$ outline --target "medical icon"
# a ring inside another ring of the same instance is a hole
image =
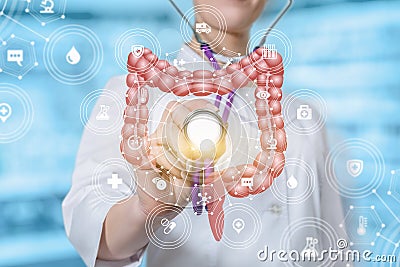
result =
[[[146,104],[149,98],[148,90],[143,87],[142,86],[139,90],[139,100],[141,104]]]
[[[164,217],[161,221],[161,225],[164,226],[164,230],[163,231],[165,235],[169,235],[176,227],[178,225],[174,222],[171,222],[169,219],[165,218]]]
[[[300,105],[300,106],[297,110],[297,120],[311,120],[312,118],[312,109],[308,106],[310,105]]]
[[[100,105],[100,110],[96,117],[96,120],[99,121],[108,121],[110,118],[108,112],[110,108],[110,106],[104,105]]]
[[[317,238],[310,237],[306,237],[306,245],[304,249],[302,250],[301,255],[302,259],[305,260],[315,260],[318,256],[319,253],[318,252],[315,247],[318,243],[319,242]]]
[[[54,5],[55,5],[53,0],[43,0],[41,3],[41,7],[44,9],[40,10],[41,15],[42,14],[54,14]]]
[[[143,142],[142,138],[134,135],[133,134],[130,138],[129,136],[128,142],[128,146],[130,149],[135,151],[140,149],[142,146]]]
[[[153,178],[152,181],[156,186],[157,189],[161,191],[165,190],[167,186],[167,185],[166,181],[161,178],[157,177],[155,178]]]
[[[256,98],[260,99],[261,100],[267,100],[270,96],[269,92],[265,91],[260,91],[256,94]]]
[[[368,218],[367,218],[363,216],[359,216],[359,220],[357,230],[357,234],[361,236],[365,235],[367,230],[368,224]]]
[[[75,47],[76,46],[72,46],[72,47],[68,53],[67,52],[66,59],[67,63],[72,64],[70,65],[75,65],[79,63],[81,59],[81,55],[80,54]]]
[[[278,55],[278,52],[275,46],[275,44],[267,44],[267,45],[263,47],[262,54],[262,58],[265,59],[277,59]]]
[[[244,229],[245,225],[245,224],[244,220],[240,218],[237,218],[233,221],[232,225],[233,229],[238,233],[236,234],[240,234],[240,232]]]
[[[289,189],[293,189],[297,188],[298,185],[298,181],[292,174],[287,181],[287,186]]]
[[[15,62],[21,67],[22,67],[22,63],[24,59],[24,54],[23,50],[7,50],[7,61],[10,62]]]
[[[1,119],[2,123],[5,123],[9,117],[10,117],[12,113],[12,109],[10,105],[7,103],[0,103],[0,121]]]
[[[115,173],[113,173],[112,176],[112,178],[107,179],[107,184],[110,185],[111,185],[112,189],[118,189],[119,185],[122,185],[123,182],[121,178],[119,178],[119,175]]]
[[[271,135],[267,142],[268,147],[266,148],[269,150],[276,150],[277,148],[278,141]]]
[[[176,59],[173,60],[173,64],[175,67],[184,66],[182,65],[186,64],[185,60],[181,59],[180,60]]]
[[[241,178],[241,186],[250,187],[254,186],[253,185],[254,178],[253,180],[252,176],[251,178],[243,178],[245,177]]]
[[[347,161],[347,170],[349,174],[355,178],[359,176],[362,173],[364,164],[363,160],[353,159]]]
[[[133,45],[131,49],[132,54],[137,58],[141,58],[139,57],[143,56],[144,52],[144,46],[142,45]]]
[[[85,83],[94,77],[98,72],[102,65],[103,57],[103,47],[97,35],[89,28],[79,25],[66,25],[53,32],[53,34],[48,37],[49,41],[45,43],[44,52],[44,60],[45,66],[50,75],[58,81],[70,85],[78,85]],[[71,69],[71,66],[80,67],[79,71]],[[57,0],[57,6],[59,3],[64,0]],[[58,18],[58,14],[53,17]]]
[[[208,24],[203,22],[204,23],[196,23],[196,32],[199,33],[205,33],[207,34],[211,33],[211,28]]]
[[[202,192],[204,193],[199,193],[197,194],[198,198],[198,202],[197,200],[196,203],[197,205],[201,205],[205,207],[206,207],[207,204],[210,203],[210,202],[212,198],[213,197],[209,195],[208,192]]]

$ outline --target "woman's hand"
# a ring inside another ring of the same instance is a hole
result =
[[[141,133],[140,124],[131,118],[137,118],[137,114],[138,110],[127,108],[125,114],[127,119],[122,132],[122,152],[127,161],[131,163],[136,169],[136,181],[138,185],[137,192],[141,209],[145,214],[149,214],[156,207],[173,205],[184,208],[189,202],[193,183],[187,173],[185,159],[177,157],[178,145],[178,137],[182,132],[183,125],[186,118],[192,111],[199,109],[207,109],[216,112],[217,108],[206,100],[189,100],[191,101],[179,102],[173,101],[169,103],[164,111],[160,122],[155,132],[148,137]],[[135,132],[142,135],[141,139],[142,144],[140,149],[133,149],[128,143],[133,140],[132,136]]]

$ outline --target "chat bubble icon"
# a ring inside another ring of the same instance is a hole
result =
[[[22,63],[24,59],[24,51],[22,50],[7,50],[7,61],[10,62],[15,62],[21,67],[22,67]]]

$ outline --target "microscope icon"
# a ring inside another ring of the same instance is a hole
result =
[[[39,11],[41,12],[39,13],[44,14],[54,14],[54,5],[55,5],[53,0],[43,0],[41,3],[41,7],[44,9]]]

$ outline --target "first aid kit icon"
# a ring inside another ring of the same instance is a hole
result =
[[[300,106],[297,110],[297,119],[300,120],[312,120],[312,113],[313,115],[312,109],[308,106],[310,105],[300,105]]]

